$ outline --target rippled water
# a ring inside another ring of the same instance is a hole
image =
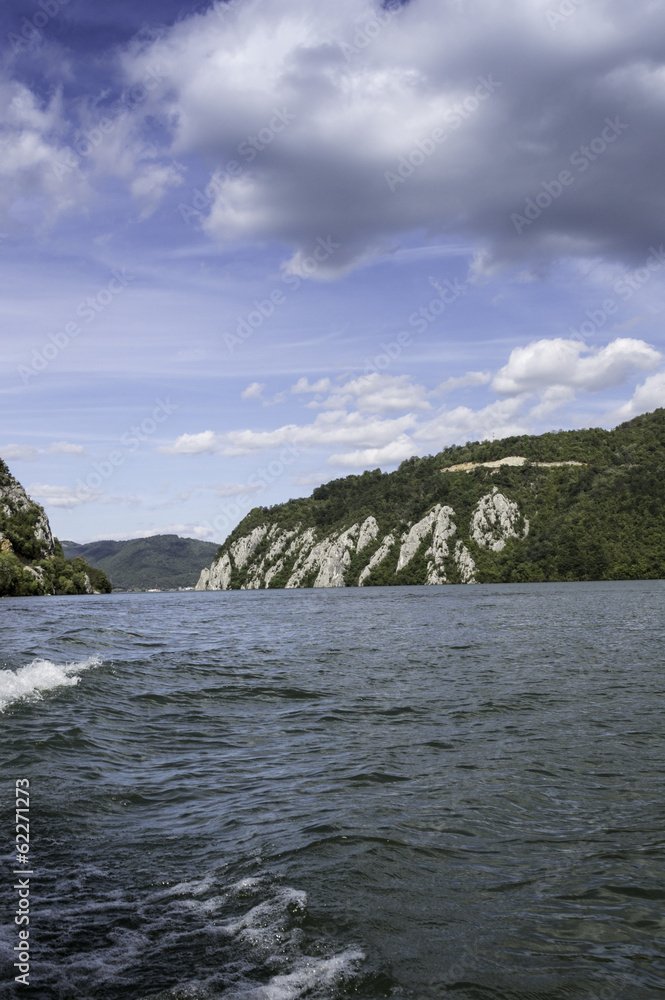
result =
[[[663,737],[665,582],[117,595],[79,598],[9,599],[1,602],[0,707],[3,842],[12,845],[14,779],[30,779],[33,867],[31,996],[39,1000],[186,1000],[294,1000],[298,998],[457,998],[461,1000],[641,1000],[665,993]],[[6,924],[0,941],[8,967],[0,992],[10,997],[15,926]],[[7,874],[2,896],[14,903]]]

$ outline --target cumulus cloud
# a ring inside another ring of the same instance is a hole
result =
[[[266,387],[264,383],[253,382],[243,390],[241,394],[241,399],[261,399],[263,391]]]
[[[479,409],[462,406],[449,410],[444,407],[436,416],[419,427],[413,436],[419,447],[420,452],[425,444],[435,452],[446,446],[470,440],[496,439],[519,434],[529,433],[529,425],[524,414],[524,400],[521,396],[505,400],[499,400]]]
[[[82,175],[70,169],[64,177],[58,174],[58,165],[67,150],[63,135],[67,127],[60,93],[56,93],[48,103],[43,102],[24,84],[11,80],[0,80],[0,116],[4,125],[0,137],[0,210],[23,223],[36,224],[38,228],[53,221],[62,211],[87,201],[90,191]]]
[[[157,450],[166,454],[191,454],[214,453],[218,450],[218,437],[211,429],[200,433],[180,435],[172,446],[161,446]]]
[[[183,434],[170,446],[158,449],[169,454],[196,454],[214,452],[229,456],[245,455],[291,444],[309,448],[340,445],[355,445],[369,447],[378,447],[389,443],[398,435],[416,424],[417,419],[412,413],[393,419],[382,419],[375,416],[339,410],[322,412],[314,422],[305,425],[289,424],[270,431],[240,430],[217,434],[209,430],[200,434]]]
[[[484,385],[488,384],[492,379],[491,373],[485,372],[471,371],[460,377],[450,377],[438,386],[436,392],[441,394],[453,392],[459,389]]]
[[[341,245],[314,275],[323,279],[341,273],[419,229],[434,239],[465,239],[477,247],[476,271],[490,271],[506,263],[547,261],[557,257],[601,255],[636,262],[660,239],[661,170],[665,145],[665,7],[643,0],[628,6],[609,0],[580,6],[562,25],[553,26],[543,5],[527,0],[477,6],[434,0],[414,0],[390,12],[366,0],[339,0],[334,5],[301,0],[245,0],[236,6],[218,3],[125,52],[123,64],[128,81],[137,80],[152,65],[164,66],[169,89],[150,105],[172,131],[168,158],[193,155],[215,165],[217,175],[199,215],[202,227],[217,241],[276,240],[288,247],[293,270],[322,236]]]
[[[665,407],[665,371],[662,371],[647,378],[641,385],[637,386],[631,399],[626,403],[616,409],[609,418],[612,422],[616,421],[623,422],[641,414],[649,412],[657,408]]]
[[[549,340],[539,340],[513,350],[506,365],[494,376],[492,386],[497,393],[511,395],[545,390],[554,386],[566,386],[571,389],[595,392],[622,384],[635,370],[652,370],[662,361],[662,355],[643,341],[629,338],[618,338],[602,348],[591,348],[576,340],[556,338]]]
[[[341,466],[347,468],[366,468],[370,466],[391,465],[398,463],[417,453],[417,446],[407,434],[400,434],[391,442],[383,447],[359,449],[351,452],[333,454],[327,459],[327,464]]]
[[[301,377],[296,384],[291,387],[291,392],[296,395],[303,394],[322,394],[330,391],[333,384],[329,378],[323,378],[314,383],[310,384],[306,377]]]
[[[313,383],[302,377],[292,388],[305,412],[314,404],[321,410],[312,422],[286,424],[271,430],[246,429],[181,435],[174,443],[158,450],[174,455],[207,454],[246,456],[288,448],[291,456],[307,451],[324,452],[326,465],[351,469],[394,465],[415,454],[435,453],[447,446],[473,440],[485,440],[541,432],[540,422],[584,394],[599,393],[623,383],[637,371],[652,369],[663,361],[661,354],[642,341],[618,338],[602,348],[589,348],[581,342],[558,338],[534,342],[512,350],[507,363],[497,373],[473,372],[447,379],[431,392],[408,377],[374,373],[354,379],[323,380]],[[635,389],[633,397],[606,418],[607,426],[665,404],[665,375],[661,370]],[[476,405],[433,408],[428,398],[464,387],[484,390],[475,397]],[[219,488],[219,496],[231,496],[248,490],[239,484],[229,484]],[[311,393],[320,396],[314,403],[304,401]],[[311,482],[300,478],[298,484]]]
[[[375,373],[371,373],[347,381],[334,388],[326,398],[307,405],[337,410],[352,403],[362,413],[379,413],[402,412],[406,410],[427,410],[431,408],[425,387],[414,383],[410,377],[405,375],[397,376]],[[324,384],[322,380],[318,385]]]

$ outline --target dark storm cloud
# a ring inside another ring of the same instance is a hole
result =
[[[432,240],[470,240],[477,247],[477,271],[526,262],[536,268],[562,256],[601,256],[637,264],[664,241],[662,165],[665,151],[665,6],[643,0],[629,7],[607,0],[512,0],[508,2],[420,0],[376,6],[357,0],[342,0],[333,6],[310,0],[242,0],[214,6],[125,2],[102,8],[70,0],[72,74],[82,88],[87,73],[80,49],[100,50],[106,32],[107,47],[123,52],[113,72],[126,88],[157,66],[167,83],[141,108],[141,120],[159,124],[167,136],[153,156],[156,177],[175,161],[206,163],[212,183],[207,189],[185,184],[178,195],[182,216],[220,242],[277,240],[291,249],[290,269],[299,270],[320,237],[340,244],[316,276],[335,276],[419,230]],[[134,191],[147,189],[144,173],[131,179]]]

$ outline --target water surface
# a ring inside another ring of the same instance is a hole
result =
[[[461,1000],[645,1000],[665,993],[664,919],[663,688],[665,582],[646,582],[115,595],[101,597],[8,599],[0,602],[0,731],[3,780],[2,824],[12,840],[14,779],[31,780],[33,892],[31,994],[37,1000],[216,1000],[294,1000],[298,998],[457,998]],[[17,928],[7,925],[0,943],[10,966],[1,989],[14,996],[11,967]]]

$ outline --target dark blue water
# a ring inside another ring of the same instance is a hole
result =
[[[477,1000],[644,1000],[665,994],[663,702],[665,683],[665,582],[115,595],[104,597],[7,599],[0,602],[0,713],[5,923],[0,944],[6,965],[0,996],[20,995],[27,988],[12,983],[14,788],[17,777],[31,781],[31,996],[37,1000],[215,1000],[284,1000],[351,997]]]

